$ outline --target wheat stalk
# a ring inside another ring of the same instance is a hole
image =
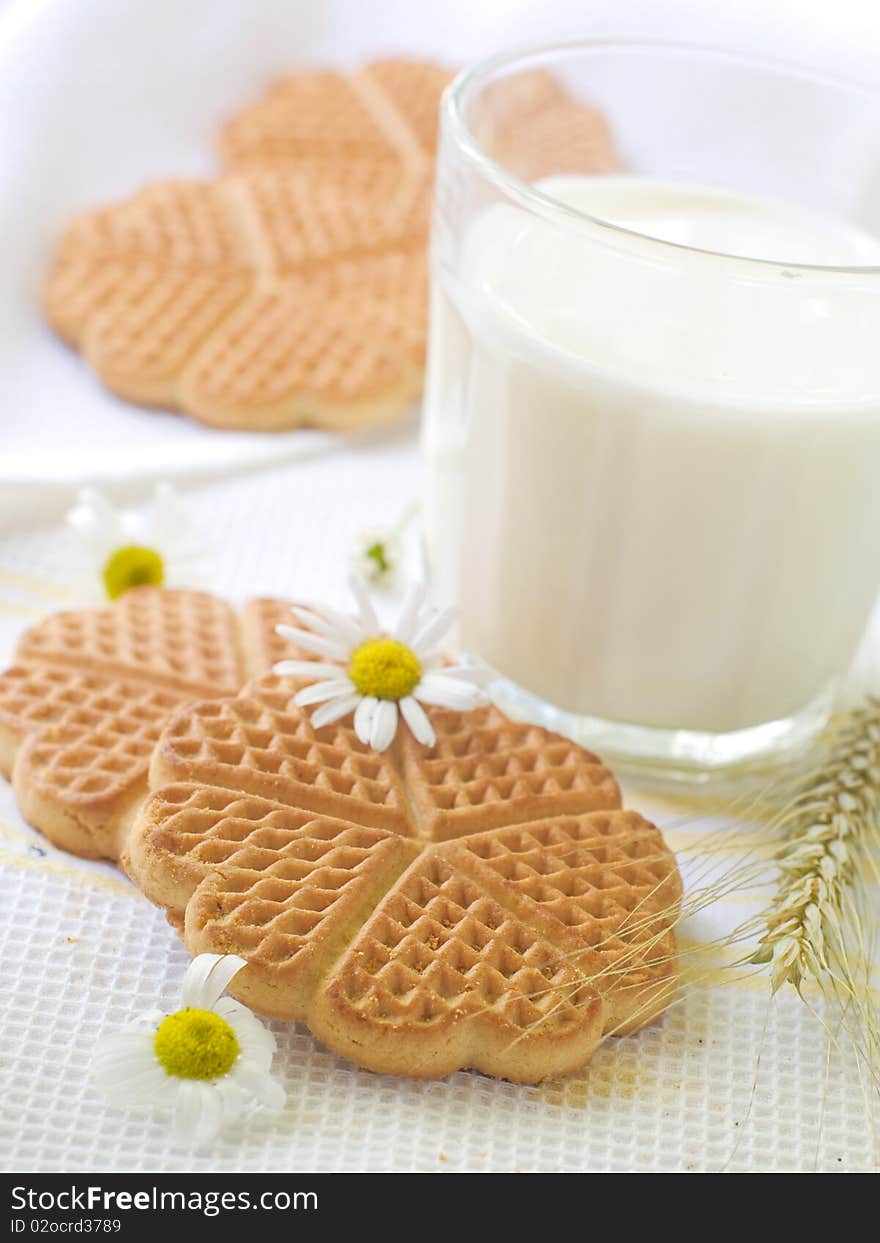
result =
[[[850,996],[856,991],[846,945],[851,934],[860,935],[856,889],[869,874],[876,875],[880,843],[880,700],[872,698],[864,706],[848,711],[829,743],[826,760],[804,779],[797,793],[773,819],[786,838],[777,857],[779,883],[773,899],[764,916],[766,928],[753,962],[769,963],[773,992],[788,982],[799,990],[807,978]]]

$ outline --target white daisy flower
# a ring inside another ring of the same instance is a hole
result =
[[[158,484],[149,507],[143,512],[120,509],[97,490],[90,488],[80,491],[76,505],[67,513],[66,522],[72,536],[70,555],[74,591],[90,600],[115,600],[130,588],[138,586],[198,586],[202,577],[200,562],[205,556],[204,546],[185,504],[169,484]]]
[[[402,539],[395,528],[372,527],[359,532],[353,540],[350,558],[350,568],[353,575],[366,581],[375,587],[390,588],[398,576],[401,568],[404,552]]]
[[[138,1107],[158,1105],[174,1111],[174,1131],[180,1142],[202,1144],[211,1140],[225,1123],[234,1119],[255,1103],[275,1111],[283,1105],[284,1091],[269,1073],[275,1046],[274,1037],[246,1007],[223,995],[231,980],[247,963],[235,955],[201,954],[192,961],[183,980],[182,1009],[167,1015],[157,1011],[145,1013],[118,1032],[98,1042],[93,1056],[92,1074],[98,1086],[116,1105]]]
[[[400,575],[405,557],[404,532],[419,509],[418,503],[412,502],[406,506],[395,523],[387,527],[376,526],[363,530],[356,534],[352,542],[349,559],[350,574],[365,581],[375,588],[388,589],[394,587]]]
[[[435,743],[435,732],[421,704],[429,704],[465,712],[488,702],[482,686],[492,677],[488,669],[462,665],[445,666],[439,643],[452,624],[453,610],[440,612],[424,607],[425,588],[417,587],[409,593],[393,636],[381,628],[362,581],[352,578],[352,589],[360,609],[356,619],[323,607],[320,612],[294,607],[294,617],[308,629],[279,625],[276,631],[297,646],[322,657],[326,663],[304,660],[285,660],[274,665],[275,674],[309,679],[312,684],[298,691],[292,702],[298,706],[320,705],[310,718],[316,729],[354,713],[354,729],[360,741],[378,751],[384,751],[394,739],[401,714],[418,742],[429,746]]]

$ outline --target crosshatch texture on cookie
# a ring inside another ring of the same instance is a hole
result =
[[[111,608],[55,614],[24,633],[16,654],[17,664],[0,675],[0,771],[12,780],[24,818],[62,848],[91,857],[116,857],[132,805],[146,793],[150,757],[163,728],[174,711],[195,698],[234,692],[247,672],[266,670],[269,654],[279,651],[277,635],[265,636],[261,630],[289,611],[289,605],[269,600],[255,601],[247,612],[241,633],[235,613],[221,600],[204,593],[142,588],[127,593]]]
[[[464,1065],[531,1082],[586,1062],[606,1030],[634,1030],[657,1016],[668,1002],[675,975],[673,926],[679,889],[675,864],[658,831],[636,814],[617,810],[560,816],[558,784],[538,796],[547,812],[542,818],[434,845],[375,828],[369,843],[360,824],[333,830],[333,847],[316,844],[313,813],[283,805],[297,790],[276,785],[273,799],[255,795],[245,758],[270,751],[277,726],[250,704],[244,733],[230,700],[203,706],[214,713],[206,730],[200,706],[183,712],[200,716],[191,760],[198,777],[156,790],[130,836],[130,871],[150,896],[171,910],[191,951],[239,952],[252,966],[238,980],[242,999],[274,1016],[303,1019],[330,1047],[373,1069],[420,1076],[441,1075]],[[215,763],[210,744],[233,742],[232,767],[225,780],[245,788],[210,788]],[[256,687],[285,716],[298,716],[288,703],[292,684],[273,677]],[[323,946],[324,911],[333,912],[333,952]],[[482,744],[512,741],[495,719]],[[556,737],[539,730],[528,743],[556,746]],[[271,963],[285,963],[291,972],[286,985]],[[335,816],[344,818],[345,798],[337,795]],[[350,741],[328,726],[337,747]],[[389,864],[379,867],[367,862],[374,854]],[[358,894],[337,908],[341,893]],[[526,737],[511,726],[517,744]]]
[[[614,811],[575,817],[559,817],[516,828],[498,830],[448,843],[443,851],[501,901],[513,902],[522,917],[537,927],[548,940],[571,953],[583,971],[596,981],[607,1002],[606,1029],[621,1032],[637,1029],[666,1006],[677,974],[674,928],[677,921],[682,890],[677,865],[659,830],[636,812]]]
[[[81,796],[87,787],[96,788],[96,774],[100,772],[105,789],[120,781],[145,766],[170,712],[186,699],[179,692],[61,666],[33,667],[16,666],[0,675],[0,728],[9,739],[8,763],[3,764],[5,775],[11,776],[15,752],[28,735],[32,738],[28,753],[29,770],[43,769],[42,781]]]
[[[278,79],[262,97],[238,112],[221,129],[219,148],[221,160],[229,168],[266,164],[336,163],[342,156],[347,161],[368,160],[373,167],[387,162],[395,166],[433,153],[436,146],[440,97],[453,76],[451,70],[425,62],[386,60],[372,63],[353,75],[329,70],[306,70]]]
[[[337,261],[372,255],[390,246],[397,250],[422,249],[430,218],[431,186],[429,175],[421,170],[403,170],[399,167],[377,168],[363,161],[328,169],[317,179],[312,171],[291,167],[281,177],[271,168],[255,170],[229,183],[249,224],[252,250],[266,270],[274,272],[305,271],[326,265],[328,258]]]
[[[602,1002],[598,993],[557,950],[502,907],[435,850],[425,852],[375,910],[317,996],[309,1022],[312,1030],[332,1048],[372,1068],[419,1077],[438,1077],[465,1066],[529,1083],[570,1070],[588,1060],[602,1036]]]
[[[245,677],[235,612],[225,601],[203,592],[141,589],[125,593],[113,607],[55,613],[23,633],[15,656],[24,664],[70,665],[78,669],[88,667],[94,674],[118,672],[129,680],[141,679],[190,693],[235,694]]]
[[[384,129],[370,113],[346,76],[333,70],[314,70],[291,75],[276,82],[263,97],[242,109],[222,127],[219,144],[221,160],[228,167],[289,161],[319,160],[336,161],[340,155],[400,163],[399,153]]]
[[[344,965],[335,972],[333,984],[353,1008],[396,1027],[424,1023],[482,1009],[486,1002],[501,1002],[500,1010],[514,1028],[524,1029],[548,1014],[553,1004],[544,994],[555,973],[564,974],[566,984],[579,985],[578,976],[541,942],[535,955],[536,937],[448,859],[430,850],[384,900],[354,941]],[[539,971],[527,981],[534,996],[516,990],[517,977],[522,970]],[[553,1016],[555,1026],[572,1020],[571,1009]],[[549,960],[555,963],[552,974],[546,971]],[[530,956],[540,961],[529,965]]]
[[[493,706],[464,714],[433,708],[429,714],[437,736],[436,745],[424,749],[408,734],[402,739],[403,771],[422,832],[438,841],[502,825],[532,820],[546,813],[550,803],[556,814],[620,807],[620,790],[613,776],[594,754],[540,727],[511,721]]]
[[[289,705],[294,685],[273,676],[258,681],[236,698],[198,704],[176,715],[168,725],[153,758],[150,783],[156,788],[168,782],[195,781],[245,792],[316,812],[341,816],[360,824],[389,829],[406,837],[410,831],[403,788],[389,757],[373,751],[358,739],[351,724],[339,723],[315,732],[306,713]]]
[[[335,419],[357,421],[357,411],[367,402],[380,402],[392,393],[405,402],[415,397],[420,389],[425,327],[424,299],[426,286],[423,258],[392,253],[312,274],[295,274],[279,282],[259,287],[234,307],[181,374],[180,391],[188,409],[198,417],[217,423],[232,422],[253,410],[252,426],[275,426],[289,403],[296,403],[303,419],[320,409],[333,410]]]

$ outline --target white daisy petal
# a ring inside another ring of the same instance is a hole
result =
[[[246,964],[244,959],[235,955],[200,954],[192,961],[184,977],[182,992],[183,1007],[212,1009],[234,977]]]
[[[267,1055],[271,1058],[275,1051],[276,1045],[274,1034],[248,1010],[238,1013],[230,1013],[227,1020],[240,1035],[242,1048],[256,1049],[262,1057]]]
[[[468,683],[446,677],[441,672],[425,674],[413,692],[413,696],[421,702],[435,705],[457,711],[469,711],[486,703],[486,696],[481,689]]]
[[[455,617],[455,609],[448,608],[434,614],[428,619],[415,636],[410,646],[419,654],[423,651],[429,650],[447,633]]]
[[[275,1049],[275,1039],[273,1033],[244,1006],[230,997],[224,995],[214,1007],[214,1012],[224,1019],[232,1026],[239,1038],[239,1042],[243,1049],[257,1049],[262,1057],[268,1051],[271,1055]]]
[[[254,1014],[248,1007],[229,995],[224,995],[217,1003],[214,1008],[215,1012],[228,1020],[239,1019],[255,1024],[258,1029],[274,1041],[274,1037],[271,1032]]]
[[[126,1067],[118,1067],[112,1070],[101,1068],[100,1074],[95,1076],[95,1081],[104,1093],[115,1102],[126,1104],[148,1103],[162,1087],[169,1077],[154,1058],[151,1064],[138,1067],[133,1063]]]
[[[337,664],[322,663],[317,661],[301,660],[285,660],[276,663],[272,670],[276,675],[308,678],[312,680],[332,677],[337,679],[341,672],[341,666]]]
[[[78,494],[75,506],[67,515],[66,520],[68,525],[79,534],[88,535],[95,534],[111,541],[121,533],[120,512],[112,502],[94,488],[83,488]]]
[[[92,1078],[103,1094],[115,1103],[126,1104],[138,1104],[149,1101],[169,1078],[156,1060],[152,1059],[151,1063],[138,1067],[134,1062],[113,1066],[106,1065],[93,1068]]]
[[[177,1094],[173,1123],[173,1127],[176,1138],[187,1146],[193,1143],[199,1130],[202,1112],[202,1100],[206,1085],[200,1082],[188,1080],[180,1083]]]
[[[143,1012],[135,1017],[131,1022],[121,1029],[123,1032],[130,1031],[141,1031],[146,1028],[154,1028],[166,1017],[165,1012],[157,1009]]]
[[[309,630],[319,635],[335,640],[340,638],[340,628],[328,617],[319,612],[298,606],[292,606],[291,611],[294,618]]]
[[[129,1084],[110,1090],[102,1087],[103,1093],[111,1105],[118,1109],[150,1110],[154,1109],[171,1110],[175,1108],[180,1081],[166,1075],[160,1080],[144,1080],[137,1085]]]
[[[144,1080],[136,1089],[127,1083],[124,1088],[115,1090],[120,1094],[114,1099],[111,1095],[111,1102],[120,1108],[173,1110],[176,1106],[177,1094],[181,1081],[162,1072],[161,1079]]]
[[[241,1088],[229,1074],[223,1079],[219,1081],[216,1086],[222,1103],[224,1123],[235,1120],[244,1110],[245,1105],[244,1094]]]
[[[352,694],[345,697],[335,698],[329,702],[324,704],[313,712],[310,719],[313,728],[318,729],[335,722],[352,712],[360,702],[360,695]]]
[[[233,1081],[246,1092],[255,1098],[266,1108],[274,1112],[282,1108],[285,1100],[285,1092],[279,1083],[266,1074],[257,1072],[245,1067],[237,1066],[230,1073]]]
[[[109,1090],[102,1085],[102,1091],[110,1104],[119,1109],[152,1109],[157,1108],[165,1110],[174,1109],[177,1097],[177,1092],[180,1081],[165,1075],[162,1080],[143,1080],[136,1083],[127,1083]]]
[[[371,727],[370,745],[375,751],[384,752],[394,739],[398,723],[398,706],[396,701],[390,700],[379,700],[372,718]]]
[[[366,745],[370,745],[373,718],[378,706],[378,700],[374,697],[363,697],[356,709],[354,719],[354,729],[359,740]]]
[[[241,1057],[261,1069],[268,1070],[271,1065],[275,1051],[274,1041],[269,1033],[255,1020],[255,1026],[243,1023],[240,1018],[228,1018],[227,1020],[235,1033],[242,1051]],[[268,1041],[264,1038],[268,1035]]]
[[[271,1054],[275,1049],[275,1038],[272,1032],[244,1006],[228,997],[223,997],[215,1007],[215,1012],[226,1020],[240,1036],[242,1048],[257,1048],[262,1056],[267,1051]]]
[[[192,960],[185,973],[182,988],[182,1002],[184,1007],[203,1007],[202,992],[211,969],[221,956],[217,954],[211,954],[205,953],[198,956]]]
[[[296,706],[302,707],[358,693],[348,678],[339,678],[335,680],[319,681],[298,691],[294,697],[293,701]]]
[[[98,1081],[109,1083],[129,1077],[134,1077],[159,1065],[152,1046],[153,1033],[140,1033],[140,1044],[108,1053],[99,1047],[95,1049],[91,1064],[93,1077]]]
[[[272,1059],[267,1059],[263,1053],[255,1048],[250,1048],[241,1054],[235,1065],[238,1069],[262,1075],[269,1074]]]
[[[120,1056],[124,1056],[139,1048],[144,1047],[145,1039],[150,1034],[147,1028],[140,1024],[131,1023],[120,1030],[99,1038],[94,1047],[92,1056],[95,1061],[115,1058]]]
[[[360,615],[359,620],[361,626],[367,637],[377,636],[380,632],[379,622],[369,597],[369,593],[365,583],[357,575],[352,575],[350,579],[351,589],[358,605]]]
[[[158,1065],[152,1047],[153,1032],[145,1031],[118,1033],[98,1041],[93,1051],[92,1060],[93,1073],[97,1077],[103,1077],[106,1073],[115,1074],[116,1072],[134,1074]]]
[[[400,643],[409,644],[411,637],[419,627],[421,613],[426,594],[426,588],[424,584],[416,584],[409,590],[395,630],[395,636]]]
[[[335,610],[322,606],[321,614],[295,606],[292,611],[295,617],[309,628],[327,636],[343,640],[354,646],[362,643],[367,636],[355,619]]]
[[[224,1097],[217,1084],[204,1084],[204,1089],[201,1094],[201,1112],[194,1140],[197,1145],[204,1145],[209,1143],[214,1139],[221,1128],[225,1119]]]
[[[277,625],[276,632],[301,649],[314,652],[318,655],[326,657],[330,660],[345,661],[349,650],[344,642],[337,640],[332,640],[316,635],[312,632],[283,625]]]
[[[145,1032],[154,1032],[159,1023],[168,1015],[165,1011],[157,1010],[152,1010],[139,1013],[121,1028],[114,1032],[104,1035],[96,1041],[95,1050],[113,1046],[117,1044],[121,1045],[127,1040],[142,1039]]]
[[[436,740],[435,732],[423,708],[412,696],[408,696],[399,701],[399,708],[416,741],[424,745],[433,746]]]

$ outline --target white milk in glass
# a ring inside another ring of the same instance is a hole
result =
[[[541,183],[554,198],[634,233],[580,218],[563,231],[552,219],[505,204],[487,207],[468,227],[455,278],[440,270],[435,280],[425,433],[427,551],[437,594],[459,607],[461,644],[524,689],[569,712],[658,729],[732,731],[793,716],[820,696],[851,661],[880,582],[880,313],[874,292],[854,274],[852,296],[830,310],[822,281],[841,276],[781,265],[880,265],[880,244],[867,236],[792,207],[712,190],[636,179],[566,176]],[[723,255],[686,251],[654,243],[639,234]],[[723,254],[770,261],[745,264]]]

